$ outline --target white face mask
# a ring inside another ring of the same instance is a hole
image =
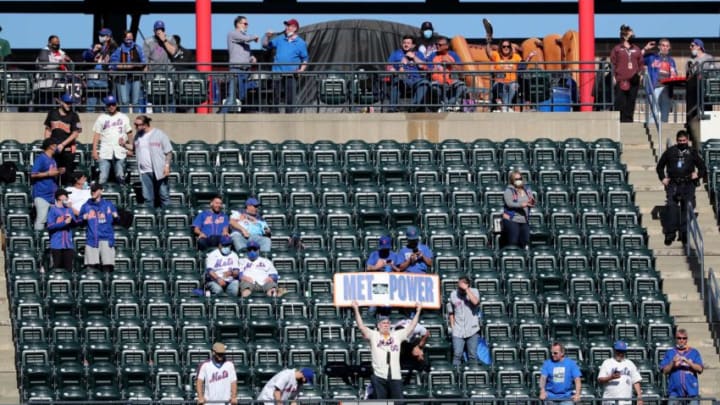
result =
[[[219,249],[221,250],[221,254],[226,256],[230,254],[231,252],[231,248],[226,246]]]
[[[691,51],[691,55],[694,57],[695,57],[699,54],[698,53],[696,49],[692,49]]]
[[[99,42],[102,44],[103,44],[107,41],[108,37],[109,36],[102,36],[102,35],[98,37]]]
[[[514,186],[518,187],[522,187],[524,183],[523,180],[516,180],[513,182]]]
[[[423,36],[425,39],[429,39],[432,38],[433,32],[432,30],[424,30],[423,32]]]

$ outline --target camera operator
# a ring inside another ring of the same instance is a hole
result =
[[[661,155],[656,167],[656,172],[666,191],[666,206],[662,224],[665,237],[664,243],[667,247],[676,239],[676,235],[679,231],[679,240],[685,244],[687,237],[686,227],[687,201],[695,208],[695,189],[699,184],[699,180],[707,175],[705,163],[696,149],[690,147],[688,133],[682,129],[676,133],[676,145],[669,148]]]

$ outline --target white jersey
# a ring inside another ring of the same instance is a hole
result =
[[[73,211],[77,213],[87,201],[91,199],[91,193],[90,189],[80,189],[73,186],[68,186],[65,190],[69,192],[68,198],[71,203]]]
[[[258,401],[274,401],[274,394],[275,390],[281,391],[282,395],[281,399],[284,401],[295,399],[300,391],[295,376],[296,369],[286,369],[274,375],[265,385],[257,398]]]
[[[254,282],[261,285],[265,283],[266,278],[272,275],[278,275],[277,271],[271,261],[262,257],[258,257],[254,262],[246,258],[240,259],[240,264],[241,278],[246,276],[252,278]]]
[[[411,343],[416,340],[418,340],[427,334],[427,330],[422,324],[418,323],[413,331],[406,337],[405,341]],[[405,329],[412,321],[409,319],[402,319],[393,326],[394,330],[398,330]]]
[[[598,377],[607,377],[618,371],[622,376],[618,379],[609,381],[604,388],[603,398],[609,399],[612,398],[632,398],[634,384],[640,382],[642,379],[635,365],[631,360],[625,359],[621,362],[619,362],[613,358],[608,358],[602,364],[599,371]],[[630,405],[631,401],[619,401],[618,405]]]
[[[124,146],[128,139],[128,135],[132,130],[129,119],[127,115],[118,111],[113,115],[106,113],[101,114],[97,119],[93,127],[93,132],[100,135],[99,155],[100,159],[106,160],[110,160],[114,158],[121,159],[125,159],[127,155],[127,151]]]
[[[208,360],[200,364],[196,379],[204,381],[204,397],[206,401],[216,401],[229,402],[231,398],[231,386],[236,383],[237,379],[234,364],[229,361],[225,361],[219,368],[212,360]]]
[[[392,380],[401,380],[400,355],[401,345],[411,332],[407,327],[403,329],[392,331],[386,337],[376,330],[368,329],[369,335],[369,345],[371,350],[373,371],[376,376],[384,379],[388,379],[388,371],[390,371],[390,376]],[[388,360],[388,352],[389,354],[389,363]]]
[[[210,273],[216,274],[221,277],[225,281],[231,281],[233,278],[231,274],[233,270],[239,270],[239,264],[240,260],[237,254],[233,252],[226,256],[221,253],[219,249],[215,249],[210,252],[206,258],[206,270]]]

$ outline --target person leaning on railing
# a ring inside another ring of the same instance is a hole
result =
[[[107,75],[102,73],[108,70],[111,56],[118,47],[112,36],[112,32],[109,28],[104,28],[99,31],[98,42],[82,53],[83,61],[96,63],[92,70],[86,74],[87,98],[88,112],[95,112],[98,99],[106,96],[105,92],[109,92],[110,88]]]
[[[114,75],[118,99],[122,107],[122,112],[128,112],[128,104],[137,107],[140,103],[142,87],[142,74],[132,74],[132,72],[137,72],[145,70],[147,61],[141,46],[135,43],[133,33],[129,31],[125,31],[123,35],[123,42],[115,51],[110,58],[111,70],[124,73]]]

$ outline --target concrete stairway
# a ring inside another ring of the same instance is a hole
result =
[[[10,304],[7,294],[8,288],[0,288],[0,359],[4,360],[0,362],[0,404],[6,404],[19,403],[19,393],[17,385],[17,372],[15,366],[15,352],[11,321],[10,318]],[[0,269],[5,269],[5,257],[4,246],[2,246],[2,252],[0,252]],[[7,286],[7,282],[4,271],[0,271],[0,285]]]
[[[657,214],[658,208],[664,205],[665,196],[664,189],[655,171],[657,156],[657,136],[650,138],[648,133],[641,124],[621,124],[621,140],[623,147],[622,161],[627,165],[630,180],[636,191],[636,202],[642,214],[643,226],[647,228],[649,236],[649,248],[653,249],[656,257],[656,266],[663,279],[663,288],[670,302],[670,315],[674,317],[677,326],[688,330],[690,345],[700,350],[705,366],[705,371],[700,377],[701,396],[720,398],[720,360],[709,329],[699,291],[699,267],[694,257],[687,258],[681,242],[675,242],[670,246],[665,246],[660,220]],[[705,193],[699,187],[697,195],[699,222],[705,240],[705,267],[720,268],[720,239],[713,212]],[[674,144],[674,134],[683,127],[678,124],[664,125],[663,133],[672,137]]]

